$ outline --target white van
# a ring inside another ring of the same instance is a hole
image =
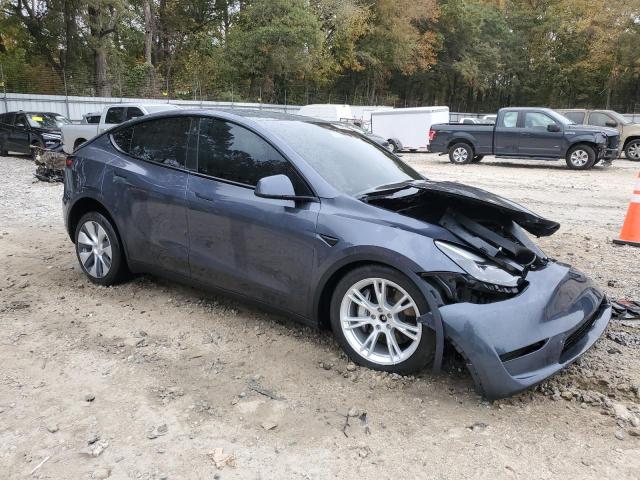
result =
[[[402,146],[402,150],[419,151],[426,151],[429,143],[429,131],[432,124],[449,123],[449,107],[433,107],[399,108],[387,111],[377,111],[371,113],[371,129],[374,134],[381,136],[388,140],[398,138]]]
[[[301,107],[297,113],[299,115],[317,118],[328,121],[344,121],[354,119],[351,109],[349,105],[331,104],[309,104]]]

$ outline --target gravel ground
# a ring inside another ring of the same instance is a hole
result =
[[[640,470],[640,327],[613,321],[606,335],[577,363],[539,387],[509,399],[488,404],[474,392],[470,376],[454,361],[449,361],[447,373],[435,377],[427,371],[413,378],[377,373],[349,364],[328,333],[305,329],[291,321],[222,297],[146,276],[112,288],[94,286],[81,274],[62,222],[60,208],[61,185],[33,182],[34,164],[24,157],[3,157],[0,190],[0,468],[2,478],[224,479],[427,478],[535,479],[637,478]],[[640,298],[640,249],[615,246],[610,241],[619,233],[639,165],[623,161],[587,172],[569,172],[559,163],[500,161],[487,158],[480,164],[458,167],[434,155],[405,155],[405,159],[430,178],[462,181],[500,193],[562,224],[559,233],[539,241],[546,253],[590,273],[612,298]]]

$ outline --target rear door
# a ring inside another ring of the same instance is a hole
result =
[[[563,126],[558,123],[548,115],[542,112],[530,111],[522,112],[523,116],[524,128],[521,133],[521,138],[519,146],[519,154],[526,156],[550,157],[555,158],[562,156],[563,141],[564,137]],[[555,132],[548,131],[548,125],[559,126],[559,131]]]
[[[108,204],[113,206],[130,260],[134,264],[143,264],[145,270],[156,270],[175,273],[185,277],[189,277],[186,202],[188,143],[192,121],[191,117],[181,116],[147,121],[117,131],[111,136],[121,153],[111,160],[103,184],[103,194],[107,199]]]
[[[495,155],[517,155],[520,139],[520,135],[523,129],[519,125],[519,112],[516,110],[505,110],[498,117],[494,132],[494,151]]]
[[[189,258],[192,277],[200,282],[239,293],[299,314],[307,314],[309,279],[311,275],[316,242],[316,226],[320,203],[315,202],[300,203],[255,197],[254,188],[260,178],[278,174],[288,175],[299,195],[312,195],[309,188],[290,163],[274,147],[261,137],[243,126],[220,119],[205,117],[200,120],[197,146],[198,150],[197,161],[188,183],[188,215],[190,246]]]

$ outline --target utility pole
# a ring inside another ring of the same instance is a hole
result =
[[[66,78],[66,73],[64,69],[63,71],[63,79],[65,94],[65,99],[67,118],[70,118],[70,111],[68,95],[67,83]]]

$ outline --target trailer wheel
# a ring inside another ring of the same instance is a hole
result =
[[[449,152],[449,158],[451,163],[458,164],[467,164],[473,162],[474,155],[473,148],[469,144],[465,143],[457,143],[450,147]]]

